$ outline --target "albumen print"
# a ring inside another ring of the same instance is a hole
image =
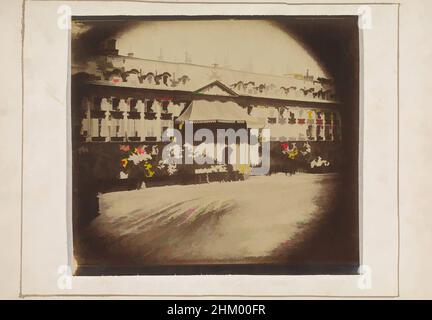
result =
[[[357,274],[359,265],[359,211],[358,207],[359,151],[359,34],[356,16],[112,16],[84,17],[76,16],[72,18],[71,55],[71,79],[73,255],[77,265],[75,275],[103,275],[298,274]]]

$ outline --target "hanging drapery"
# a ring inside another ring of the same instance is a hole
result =
[[[108,137],[109,135],[109,120],[105,119],[101,119],[101,127],[100,136],[103,137]]]
[[[251,116],[247,113],[246,109],[234,102],[207,101],[203,100],[197,100],[192,102],[184,112],[177,118],[176,122],[184,123],[186,121],[190,121],[196,123],[208,123],[223,122],[228,123],[233,122],[242,123],[246,123],[248,128],[262,128],[265,126],[265,122]]]
[[[89,122],[87,118],[83,118],[85,119],[82,119],[81,124],[81,135],[88,135],[89,133]]]
[[[116,137],[119,135],[117,134],[118,130],[119,121],[120,120],[112,118],[114,119],[111,119],[110,132],[110,136],[112,137]]]
[[[95,118],[91,119],[91,136],[94,137],[99,137],[99,119],[93,119]]]

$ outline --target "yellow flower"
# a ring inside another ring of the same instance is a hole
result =
[[[124,167],[126,167],[128,163],[128,159],[126,158],[122,159],[121,160],[121,165]]]
[[[150,177],[150,178],[154,176],[155,172],[152,170],[151,171],[152,165],[146,162],[144,165],[145,168],[147,172],[146,175],[146,177]]]
[[[298,149],[294,149],[288,152],[288,157],[291,159],[295,159],[298,154]]]
[[[238,169],[241,174],[245,174],[250,173],[251,169],[251,167],[247,164],[240,164],[238,167]]]

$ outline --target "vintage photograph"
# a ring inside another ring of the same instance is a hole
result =
[[[247,274],[256,275],[357,274],[360,262],[359,161],[359,82],[360,77],[358,16],[73,16],[71,32],[71,120],[73,257],[76,267],[73,274],[90,276],[113,275],[158,275]]]

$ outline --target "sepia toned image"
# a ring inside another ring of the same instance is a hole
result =
[[[75,275],[81,275],[268,274],[357,274],[360,263],[359,160],[359,34],[356,16],[142,16],[76,16],[72,18],[71,41],[71,101],[73,254],[76,265]]]

